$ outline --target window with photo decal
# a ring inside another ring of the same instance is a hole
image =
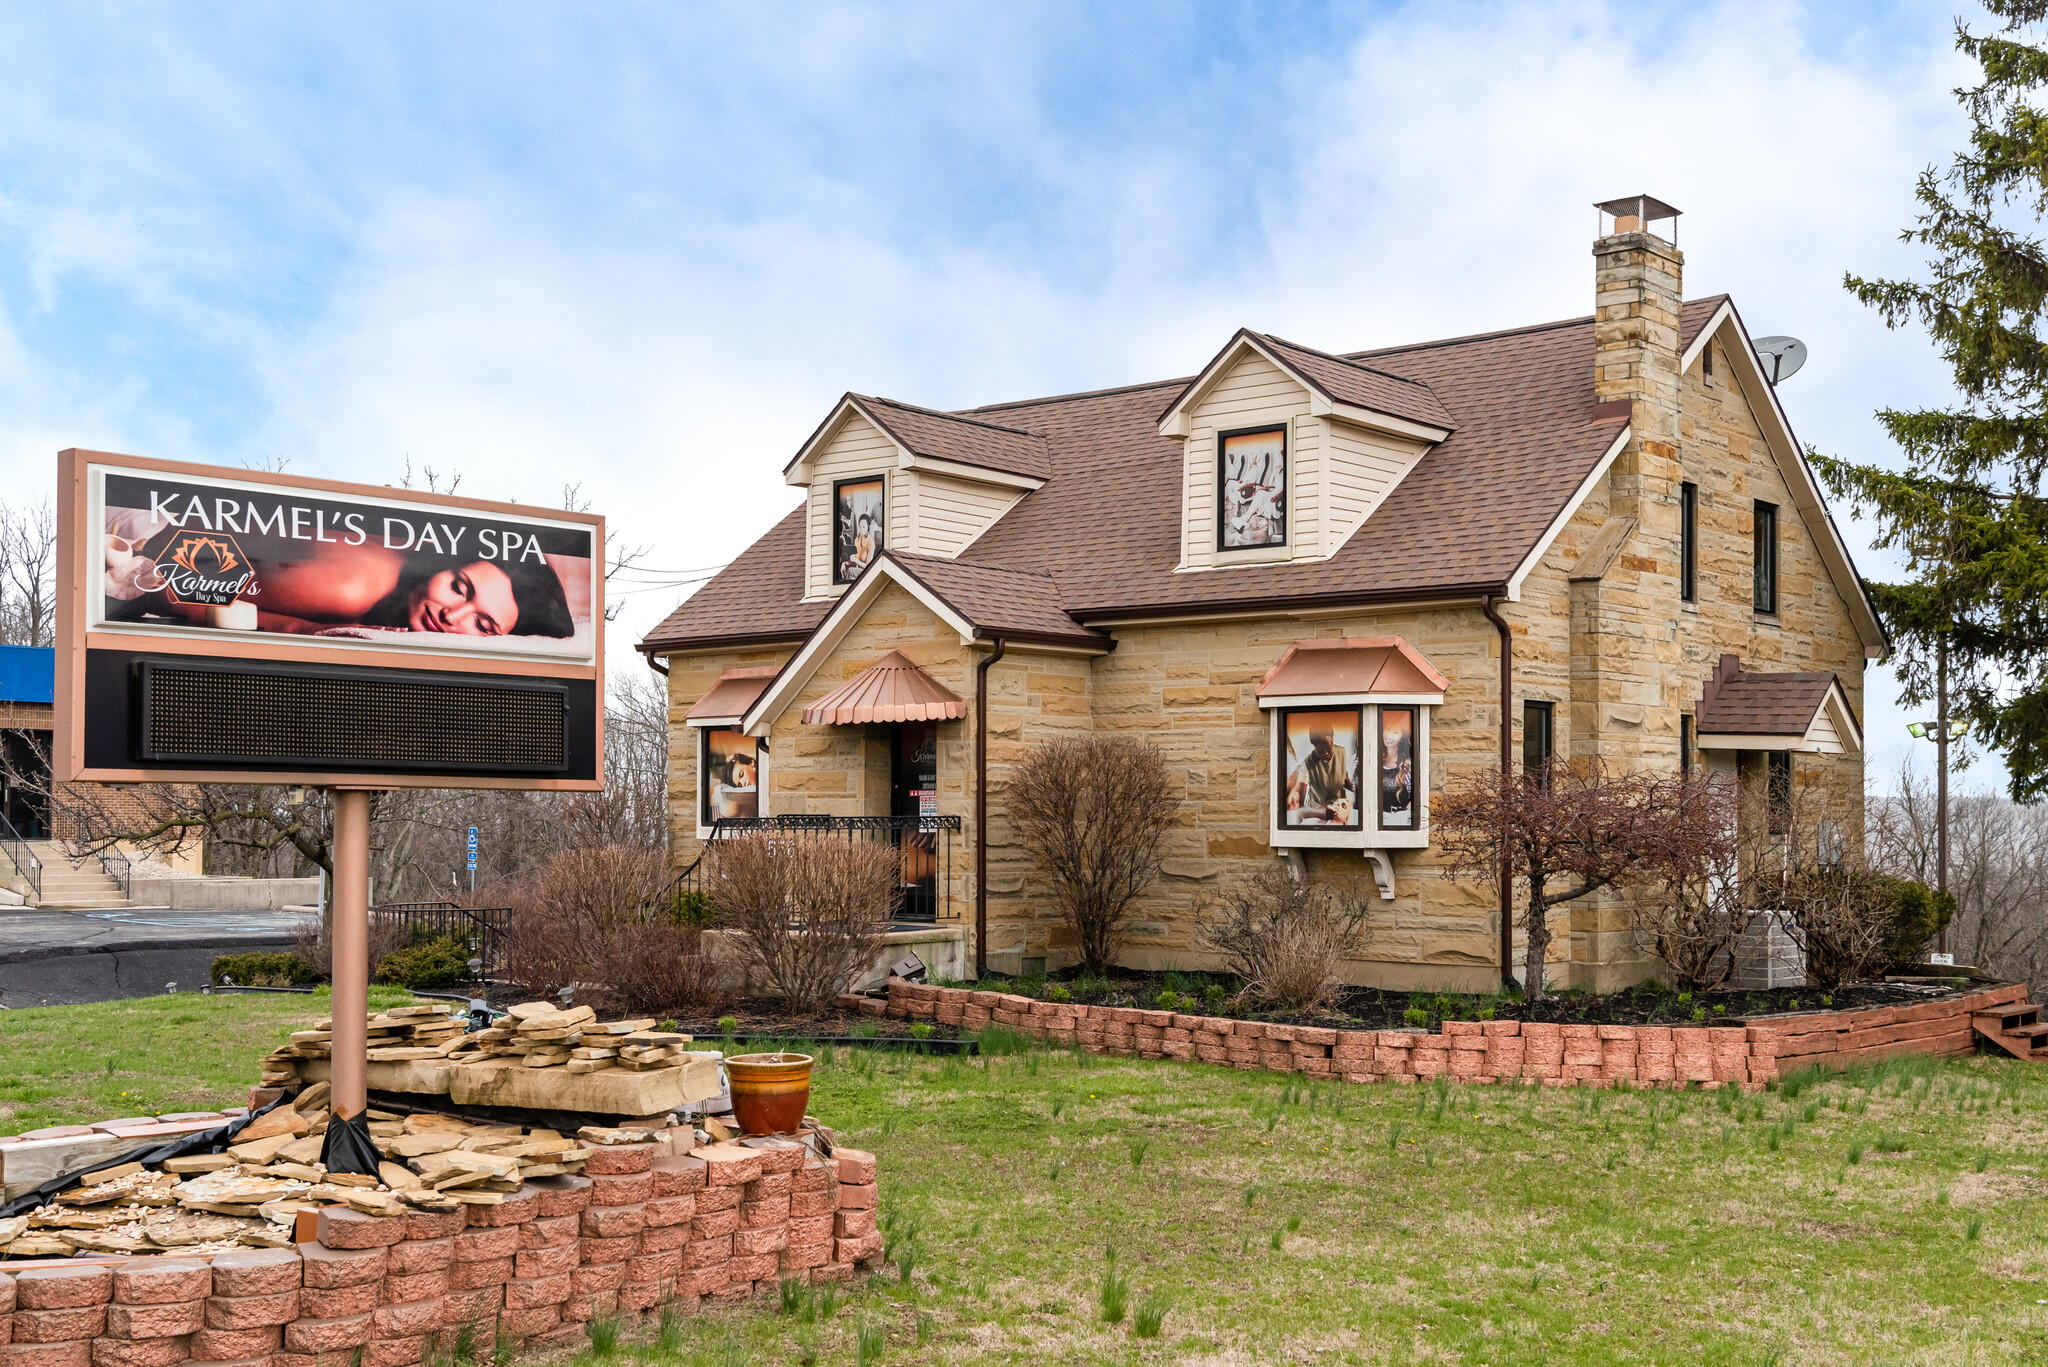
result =
[[[1283,713],[1281,723],[1282,827],[1359,829],[1362,822],[1360,796],[1362,713],[1359,708],[1290,710]]]
[[[834,485],[834,551],[833,582],[852,583],[872,564],[885,542],[885,480],[876,478],[842,481]]]
[[[1415,774],[1415,742],[1416,708],[1383,706],[1378,709],[1379,826],[1383,829],[1413,829],[1416,825]]]
[[[1287,541],[1286,433],[1284,427],[1222,434],[1219,439],[1219,549],[1232,550],[1284,545]]]
[[[760,740],[737,731],[705,729],[700,777],[701,823],[707,826],[719,819],[753,818],[760,816],[761,767]]]

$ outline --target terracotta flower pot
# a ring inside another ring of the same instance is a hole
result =
[[[807,1108],[813,1059],[807,1055],[786,1052],[740,1055],[725,1060],[734,1114],[742,1132],[749,1135],[791,1133],[799,1129]]]

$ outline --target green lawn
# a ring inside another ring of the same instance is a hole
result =
[[[258,1061],[289,1035],[328,1014],[327,995],[181,993],[88,1005],[0,1011],[0,1134],[12,1134],[47,1126],[244,1104],[258,1076]],[[376,1009],[413,1000],[403,989],[372,988],[371,1003]]]
[[[1019,1051],[959,1060],[860,1051],[821,1058],[811,1111],[881,1157],[883,1209],[897,1264],[824,1307],[758,1302],[684,1321],[664,1344],[651,1328],[628,1333],[613,1359],[622,1367],[762,1367],[783,1362],[856,1363],[863,1328],[875,1363],[1357,1363],[1988,1364],[2040,1362],[2048,1353],[2048,1183],[2040,1170],[2048,1071],[2007,1060],[1915,1061],[1757,1095],[1329,1085],[1200,1066],[1088,1058],[991,1039]],[[0,1091],[18,1123],[229,1100],[253,1076],[255,1057],[311,1010],[282,999],[180,997],[0,1014]],[[1105,1323],[1101,1304],[1110,1248],[1129,1293],[1122,1321]],[[1146,1303],[1166,1312],[1158,1338],[1134,1335]]]

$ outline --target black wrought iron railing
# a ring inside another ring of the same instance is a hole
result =
[[[849,816],[789,815],[754,818],[724,818],[714,821],[703,851],[672,881],[662,895],[662,903],[680,923],[715,924],[716,912],[705,883],[705,857],[718,840],[756,833],[821,833],[888,843],[899,849],[899,902],[892,915],[893,921],[928,923],[953,919],[953,837],[963,829],[960,816]]]
[[[510,948],[510,908],[465,908],[447,900],[381,904],[370,908],[371,920],[402,929],[409,937],[422,934],[474,942],[471,957],[481,960],[485,976],[506,968]]]
[[[41,861],[35,856],[27,840],[19,834],[4,813],[0,811],[0,849],[4,849],[18,875],[22,877],[31,890],[31,896],[39,900],[41,893]]]
[[[97,852],[97,857],[105,873],[117,883],[124,899],[132,898],[132,864],[126,854],[115,848],[108,847]]]

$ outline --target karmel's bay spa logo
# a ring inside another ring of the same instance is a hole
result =
[[[194,531],[177,532],[157,555],[153,568],[157,584],[140,583],[146,591],[160,590],[173,602],[205,609],[208,626],[253,629],[257,624],[256,604],[243,600],[244,593],[254,593],[254,568],[233,537],[219,532]]]

